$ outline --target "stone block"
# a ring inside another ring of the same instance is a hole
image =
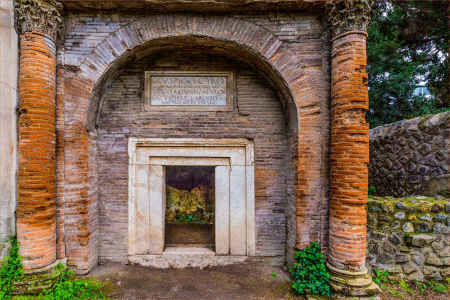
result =
[[[438,214],[436,215],[435,215],[433,219],[434,219],[435,222],[444,223],[446,223],[447,217],[445,214]]]
[[[420,247],[424,247],[431,244],[436,238],[434,236],[425,234],[420,234],[412,236],[412,238],[411,242],[413,246]]]
[[[443,234],[450,234],[450,230],[449,226],[447,226],[443,224],[439,223],[435,223],[433,226],[433,231],[434,233]]]
[[[445,266],[450,266],[450,257],[446,257],[442,258],[442,264]]]
[[[416,232],[421,233],[428,233],[432,231],[432,228],[430,224],[426,222],[416,222],[414,223],[414,227],[416,231]]]
[[[432,220],[432,218],[430,214],[425,214],[427,215],[420,216],[419,219],[426,222],[431,222]]]
[[[414,272],[417,272],[419,269],[414,263],[410,262],[408,263],[407,263],[403,265],[402,266],[403,272],[408,275]]]
[[[405,212],[397,212],[394,216],[395,219],[400,220],[404,220],[406,216]]]
[[[441,249],[440,248],[438,253],[440,257],[450,257],[450,246],[446,246]]]
[[[422,266],[423,265],[425,261],[425,257],[422,253],[418,252],[415,252],[412,256],[412,258],[413,262],[419,266]]]
[[[395,257],[395,262],[398,263],[402,263],[409,262],[410,260],[410,256],[407,254],[397,254]]]
[[[389,237],[389,240],[392,244],[396,246],[402,244],[403,242],[403,238],[404,234],[401,232],[394,232],[396,233],[392,233]]]
[[[444,250],[445,244],[443,240],[437,240],[435,241],[434,241],[431,245],[433,249],[433,250],[438,251],[442,250],[443,248]]]
[[[407,280],[410,281],[415,282],[413,281],[418,281],[422,282],[424,281],[424,277],[422,272],[421,271],[417,271],[413,273],[412,273],[407,276]]]
[[[407,210],[409,208],[402,202],[396,202],[395,204],[396,208],[403,210]]]
[[[429,279],[437,281],[441,281],[442,279],[442,277],[440,273],[440,269],[432,266],[424,266],[423,270],[423,274],[426,279]]]
[[[402,230],[407,233],[413,233],[414,231],[414,225],[410,222],[405,223],[402,227]]]
[[[426,258],[425,263],[429,265],[438,266],[442,266],[443,264],[442,260],[433,252],[430,252]]]
[[[438,213],[442,211],[443,209],[444,208],[440,205],[436,204],[434,204],[431,209],[431,212],[436,213]]]

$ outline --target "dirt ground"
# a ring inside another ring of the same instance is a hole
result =
[[[110,263],[95,268],[90,275],[108,283],[106,288],[112,290],[107,294],[114,299],[129,300],[226,300],[257,300],[300,299],[289,296],[289,285],[286,280],[288,275],[281,269],[277,267],[246,265],[238,265],[210,268],[201,270],[196,268],[162,270],[136,266],[132,266]]]
[[[120,300],[257,300],[300,300],[305,298],[292,296],[289,291],[288,274],[279,267],[248,265],[238,265],[210,268],[201,270],[197,268],[171,269],[166,270],[112,263],[96,267],[89,275],[105,282],[107,296]],[[448,300],[449,296],[436,293],[428,293],[424,295],[417,293],[410,295],[404,291],[403,296],[397,296],[385,290],[381,296],[381,300],[392,300],[396,299],[411,300]]]

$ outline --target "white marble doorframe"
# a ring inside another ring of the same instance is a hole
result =
[[[165,166],[177,165],[182,166],[215,166],[216,209],[215,216],[216,255],[247,256],[254,256],[256,251],[254,173],[254,149],[253,142],[243,139],[189,139],[129,138],[129,149],[129,255],[161,255],[164,251],[165,197]]]

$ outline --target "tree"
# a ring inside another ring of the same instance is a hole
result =
[[[448,13],[448,1],[417,1],[384,0],[375,1],[372,12],[372,21],[368,31],[369,35],[367,46],[369,83],[370,110],[367,117],[371,127],[425,114],[438,112],[449,108],[448,45],[449,38]],[[419,82],[426,82],[429,89],[434,97],[430,99],[412,95]]]

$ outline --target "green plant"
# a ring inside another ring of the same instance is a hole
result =
[[[387,289],[390,295],[394,297],[398,297],[404,299],[405,297],[405,295],[399,291],[393,288],[387,287]]]
[[[418,281],[415,282],[416,288],[421,292],[419,293],[425,294],[427,290],[427,285],[425,283]]]
[[[65,266],[61,264],[57,266],[55,272],[49,276],[52,283],[50,288],[43,290],[41,294],[34,299],[45,300],[67,300],[71,299],[75,300],[106,299],[101,290],[102,286],[100,282],[94,280],[84,279],[77,279],[74,273]],[[19,246],[16,238],[12,237],[9,241],[11,246],[9,255],[2,261],[0,271],[0,299],[11,299],[12,295],[15,291],[15,284],[25,279],[22,263],[22,258],[19,254]],[[34,297],[22,296],[18,296],[13,299],[31,299]]]
[[[399,284],[400,288],[408,293],[408,294],[413,295],[414,293],[413,289],[410,286],[405,280],[401,279],[400,278]]]
[[[375,195],[376,193],[376,188],[373,186],[369,186],[368,189],[368,195],[371,196]]]
[[[330,275],[327,270],[325,265],[324,258],[318,243],[312,242],[309,246],[302,250],[296,251],[294,267],[290,271],[293,283],[292,281],[291,287],[296,295],[301,295],[309,294],[316,295],[323,295],[330,296]]]
[[[428,284],[432,290],[443,294],[447,294],[447,286],[439,282],[431,281]]]
[[[272,278],[276,278],[277,276],[275,272],[272,272],[271,275]]]
[[[67,300],[74,299],[79,300],[86,299],[106,299],[101,290],[102,284],[93,280],[77,279],[73,271],[68,269],[66,266],[60,264],[56,267],[56,271],[51,276],[55,281],[51,288],[44,290],[39,297],[40,299],[47,300]]]
[[[2,261],[0,271],[0,299],[10,299],[11,293],[15,291],[15,282],[20,280],[24,277],[23,266],[22,268],[21,258],[19,255],[19,246],[16,237],[11,237],[9,241],[10,245],[11,245],[9,255]]]
[[[383,291],[386,287],[386,284],[389,283],[389,278],[388,280],[389,273],[386,271],[382,271],[375,269],[373,269],[373,280]]]

